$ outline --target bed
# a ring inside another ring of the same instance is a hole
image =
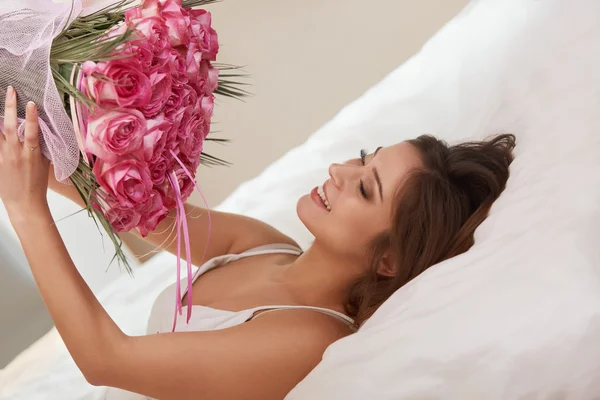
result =
[[[433,133],[449,141],[481,137],[500,132],[516,133],[518,144],[508,186],[476,233],[476,244],[469,252],[435,266],[391,297],[357,334],[332,344],[315,370],[288,395],[287,400],[354,399],[593,399],[600,391],[600,251],[597,243],[600,232],[600,24],[600,2],[593,0],[474,0],[415,56],[342,111],[302,145],[289,152],[254,179],[241,185],[218,209],[241,213],[264,220],[307,246],[312,238],[295,217],[295,199],[326,177],[328,163],[355,156],[357,149],[390,144],[424,133]],[[102,399],[104,389],[89,386],[75,367],[56,331],[52,330],[0,372],[0,398],[16,400],[59,399]],[[100,299],[125,333],[142,335],[153,298],[174,280],[174,257],[162,253],[137,270],[134,281],[124,275],[101,291]],[[308,154],[313,159],[309,167],[303,162]]]

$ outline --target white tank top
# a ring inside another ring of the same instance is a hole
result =
[[[339,312],[324,308],[305,306],[272,305],[257,307],[240,311],[227,311],[199,305],[194,305],[189,323],[185,322],[187,318],[186,305],[183,313],[177,316],[176,332],[185,332],[215,330],[229,328],[251,320],[259,312],[267,312],[285,309],[307,309],[322,313],[338,319],[352,327],[354,322],[351,318]],[[151,311],[147,327],[147,334],[151,334],[172,332],[174,315],[174,302],[176,291],[176,285],[174,284],[165,289],[157,298]],[[240,254],[219,256],[210,260],[197,269],[193,277],[193,282],[205,273],[213,269],[243,258],[260,255],[273,254],[286,254],[301,255],[302,251],[297,247],[285,244],[273,244],[252,249]],[[182,291],[182,299],[187,292],[187,280],[181,280],[181,287],[186,289]]]
[[[177,316],[176,332],[182,332],[203,331],[225,329],[242,324],[254,318],[257,312],[268,312],[280,310],[308,309],[328,315],[343,322],[353,329],[354,323],[353,319],[337,311],[325,308],[306,306],[273,305],[257,307],[236,312],[216,309],[199,305],[194,305],[192,315],[188,324],[185,304],[182,314]],[[172,332],[174,313],[176,289],[176,284],[174,283],[159,294],[152,308],[147,326],[147,335]],[[283,244],[273,244],[252,249],[240,254],[232,255],[225,255],[213,258],[198,268],[193,277],[194,282],[203,274],[215,268],[246,257],[270,254],[286,254],[301,255],[302,250],[294,246]],[[103,398],[107,400],[136,400],[149,399],[148,397],[115,388],[108,388]],[[180,286],[186,288],[181,294],[182,298],[187,293],[187,280],[183,279]]]

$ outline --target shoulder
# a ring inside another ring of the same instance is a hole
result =
[[[252,320],[246,323],[246,328],[250,331],[263,332],[267,331],[285,333],[286,337],[282,340],[287,343],[291,340],[301,339],[303,349],[312,352],[319,353],[319,359],[324,350],[332,343],[352,333],[351,329],[347,325],[341,321],[328,315],[308,309],[283,309],[258,315]],[[311,357],[310,353],[305,355]]]

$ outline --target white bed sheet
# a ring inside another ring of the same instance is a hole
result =
[[[564,398],[589,399],[599,388],[593,374],[599,371],[600,347],[593,334],[599,333],[600,293],[597,246],[600,196],[599,94],[600,3],[595,0],[475,0],[416,56],[343,111],[302,146],[296,148],[253,180],[244,184],[219,208],[262,219],[307,246],[312,238],[295,216],[295,200],[326,178],[328,163],[355,156],[358,150],[396,142],[423,133],[434,133],[450,140],[484,136],[504,129],[518,133],[519,143],[507,191],[495,205],[489,218],[477,232],[474,250],[430,271],[393,295],[359,333],[330,346],[320,366],[290,394],[289,399],[317,399],[508,398]],[[55,331],[50,332],[0,373],[0,398],[13,400],[62,399],[101,399],[103,390],[87,385],[74,365]],[[101,301],[128,334],[142,333],[155,294],[174,281],[174,259],[162,254],[136,274],[135,281],[123,276],[100,294]]]
[[[106,388],[92,386],[87,383],[73,361],[57,331],[54,328],[23,352],[10,364],[0,372],[0,400],[103,400]],[[175,281],[175,259],[171,254],[162,253],[155,256],[145,265],[136,270],[134,279],[125,274],[102,290],[98,297],[111,316],[126,333],[132,335],[141,335],[145,334],[147,320],[154,300],[163,289]]]

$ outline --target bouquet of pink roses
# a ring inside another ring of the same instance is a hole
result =
[[[66,6],[49,0],[3,0],[0,4],[0,86],[5,88],[12,84],[19,93],[19,116],[24,119],[25,102],[31,100],[38,104],[40,128],[40,150],[52,161],[57,179],[70,181],[78,190],[90,215],[106,230],[116,249],[115,257],[129,268],[118,233],[136,228],[144,236],[156,228],[171,210],[176,210],[178,250],[183,236],[188,256],[188,285],[192,284],[184,202],[196,187],[195,174],[200,163],[217,164],[224,162],[203,152],[203,146],[208,137],[216,94],[238,98],[246,93],[234,79],[241,76],[232,66],[214,64],[219,48],[217,35],[211,24],[211,14],[205,10],[192,8],[210,3],[215,0],[142,0],[139,6],[132,7],[133,0],[122,0],[89,15],[82,15],[80,0],[74,0]],[[177,309],[181,312],[180,298]]]
[[[83,153],[91,165],[95,180],[108,196],[97,196],[98,204],[113,228],[118,231],[128,231],[136,227],[144,237],[181,201],[185,201],[194,189],[194,176],[199,164],[204,142],[209,132],[214,103],[214,92],[218,85],[218,70],[210,63],[216,59],[218,48],[217,34],[211,26],[211,14],[204,10],[185,9],[178,0],[144,0],[141,6],[126,10],[124,23],[108,33],[117,36],[131,31],[128,41],[116,49],[122,57],[100,62],[86,61],[75,78],[76,89],[98,106],[93,109],[86,109],[81,102],[75,106]]]
[[[154,229],[173,209],[177,210],[177,226],[185,227],[183,204],[196,187],[195,174],[200,163],[217,164],[224,162],[203,152],[203,146],[208,137],[216,94],[238,98],[246,93],[237,86],[235,67],[214,64],[219,48],[217,35],[211,24],[211,14],[205,10],[192,8],[210,3],[215,0],[142,0],[139,6],[132,7],[133,0],[121,0],[89,15],[82,15],[80,0],[72,0],[72,4],[58,4],[48,0],[4,0],[0,6],[0,57],[3,67],[0,73],[0,83],[4,88],[11,84],[21,94],[20,98],[35,101],[40,108],[41,150],[53,163],[57,180],[70,180],[80,193],[91,216],[102,225],[115,245],[117,259],[129,268],[118,234],[135,228],[144,236]]]

